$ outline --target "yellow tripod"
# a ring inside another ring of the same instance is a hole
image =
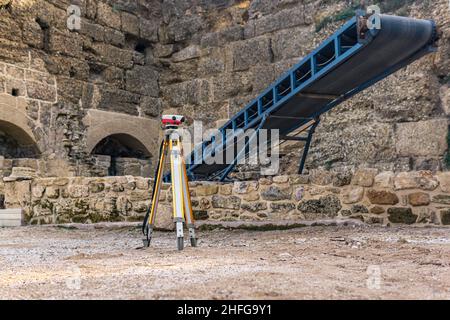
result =
[[[178,250],[183,250],[184,246],[184,238],[183,227],[185,222],[189,230],[190,241],[193,247],[197,247],[197,240],[195,236],[195,227],[187,175],[180,135],[177,131],[179,124],[184,121],[176,122],[174,116],[170,116],[173,120],[168,123],[162,122],[166,126],[164,134],[165,136],[160,148],[160,156],[155,177],[151,206],[147,212],[143,226],[143,231],[146,238],[144,240],[144,246],[149,247],[151,241],[163,179],[164,165],[167,154],[170,156],[173,204],[173,217],[176,229]]]

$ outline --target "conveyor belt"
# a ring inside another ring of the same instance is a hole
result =
[[[215,151],[223,153],[227,130],[259,128],[280,130],[280,136],[285,136],[303,126],[311,124],[308,128],[312,129],[302,162],[303,167],[313,131],[321,114],[326,112],[356,94],[434,50],[437,39],[436,24],[432,21],[385,15],[381,15],[381,29],[368,30],[365,26],[366,17],[355,17],[287,72],[219,129],[223,137],[222,143],[214,145]],[[195,163],[194,158],[196,152],[198,159],[206,159],[209,153],[204,152],[211,143],[207,141],[197,146],[189,157],[191,160],[187,167],[191,179],[209,180],[219,177],[223,180],[233,168],[235,164],[217,164]]]

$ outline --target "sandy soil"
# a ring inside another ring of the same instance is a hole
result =
[[[123,228],[108,228],[83,230],[52,227],[28,227],[12,229],[0,229],[0,299],[112,299],[346,299],[450,299],[450,228],[390,228],[359,226],[343,227],[311,227],[282,231],[250,231],[236,230],[200,232],[199,248],[188,247],[182,252],[176,251],[174,234],[157,232],[154,237],[153,247],[143,250],[139,229],[128,226]]]

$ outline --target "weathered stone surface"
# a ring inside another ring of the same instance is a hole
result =
[[[292,194],[292,188],[284,186],[285,187],[273,186],[268,186],[270,187],[266,187],[262,188],[261,192],[261,196],[264,200],[273,201],[287,200],[291,198]]]
[[[372,204],[385,205],[394,205],[398,203],[399,203],[399,199],[397,195],[394,193],[388,191],[380,190],[373,190],[373,189],[367,191],[367,196]]]
[[[196,45],[191,45],[172,55],[172,60],[175,62],[181,62],[189,60],[198,58],[200,57],[202,52],[201,51],[200,47]]]
[[[218,190],[219,187],[215,184],[205,184],[195,188],[195,192],[196,196],[206,196],[213,195],[217,194]]]
[[[168,86],[163,89],[163,94],[167,97],[169,105],[172,107],[182,106],[187,103],[194,104],[200,104],[209,101],[210,91],[210,87],[208,82],[204,80],[196,79],[197,80],[188,81]]]
[[[431,172],[427,171],[421,171],[417,172],[403,172],[396,175],[394,182],[395,188],[396,190],[415,189],[420,189],[429,191],[433,191],[438,187],[439,183],[437,179],[433,176]]]
[[[450,205],[450,195],[444,194],[440,194],[432,197],[432,202],[434,203]]]
[[[375,206],[370,209],[370,213],[375,214],[382,214],[386,211],[385,210],[383,207],[379,206]]]
[[[436,177],[439,182],[441,191],[446,193],[450,193],[450,172],[441,172],[437,174]]]
[[[399,123],[397,126],[397,130],[396,137],[397,141],[396,145],[398,153],[402,156],[424,156],[428,157],[433,156],[442,156],[448,148],[446,139],[448,131],[448,121],[444,119],[435,119],[437,120],[432,120],[408,123]]]
[[[395,223],[410,224],[414,224],[416,221],[418,216],[412,213],[412,210],[409,208],[404,208],[397,207],[393,208],[389,208],[388,211],[388,218],[390,222]]]
[[[269,63],[272,58],[272,54],[270,48],[270,41],[267,37],[263,37],[242,41],[236,42],[231,46],[232,66],[232,71],[241,71],[246,70],[252,66],[258,64]]]
[[[343,189],[343,193],[342,195],[344,204],[352,204],[361,201],[364,195],[364,189],[363,187],[355,186],[348,186]]]
[[[360,169],[358,170],[357,170],[353,177],[352,182],[352,184],[364,187],[372,187],[374,183],[374,179],[377,173],[377,169]]]
[[[361,214],[365,213],[369,213],[369,211],[367,207],[363,205],[357,204],[358,205],[353,205],[351,209],[352,214],[356,214],[361,213]]]
[[[154,97],[158,97],[159,93],[159,83],[158,85],[159,77],[159,73],[152,68],[141,66],[136,66],[131,70],[127,71],[126,76],[126,87],[129,91],[140,94]]]
[[[268,209],[267,204],[266,202],[253,202],[249,203],[243,203],[241,204],[241,208],[246,211],[255,212],[263,211]]]
[[[429,204],[430,204],[430,198],[429,194],[422,192],[416,192],[408,195],[408,199],[409,203],[413,206],[425,206]]]
[[[310,179],[309,175],[290,175],[289,179],[289,183],[292,185],[301,184],[308,184],[310,180]]]
[[[241,200],[239,197],[233,196],[228,196],[226,197],[218,195],[214,195],[212,198],[212,204],[213,208],[232,209],[236,210],[240,208]]]
[[[349,172],[339,172],[334,176],[333,181],[333,186],[336,187],[342,187],[350,184],[352,179],[352,174]]]
[[[394,173],[389,171],[384,171],[386,172],[382,172],[376,175],[374,179],[374,187],[377,188],[392,188],[394,185],[394,181],[395,175]]]
[[[442,210],[441,213],[441,221],[443,225],[450,225],[450,210]]]
[[[324,216],[331,217],[335,217],[342,208],[339,198],[333,195],[328,195],[321,198],[317,200],[307,200],[300,202],[297,209],[304,214],[306,218],[316,218]]]
[[[331,184],[333,180],[333,175],[330,171],[322,170],[311,170],[310,176],[310,180],[312,184],[315,184],[323,186]]]
[[[296,206],[294,203],[288,202],[274,202],[270,204],[270,205],[272,212],[277,213],[283,213],[285,214],[295,210]]]

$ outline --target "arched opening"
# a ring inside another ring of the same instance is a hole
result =
[[[0,156],[6,159],[33,158],[39,158],[39,150],[36,144],[32,138],[21,128],[11,123],[4,121],[0,120]]]
[[[91,153],[97,158],[97,164],[105,168],[104,173],[110,176],[132,175],[137,176],[146,176],[150,173],[151,159],[152,155],[142,143],[131,135],[122,133],[118,133],[107,136],[97,143]]]

